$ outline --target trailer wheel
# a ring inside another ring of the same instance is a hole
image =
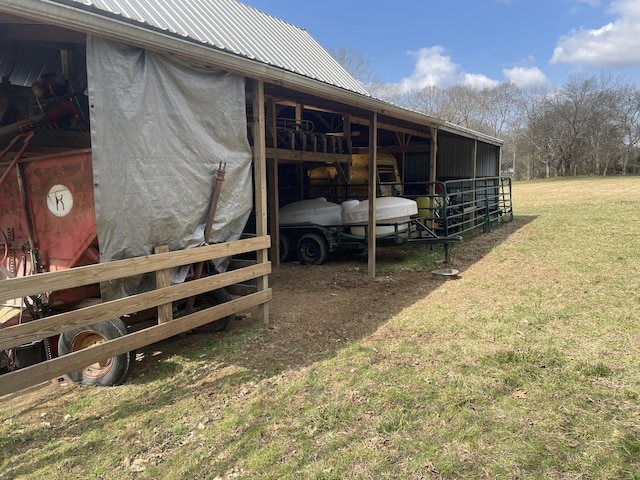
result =
[[[280,261],[283,263],[289,260],[291,255],[291,239],[289,235],[282,233],[280,233],[279,247],[280,251]]]
[[[107,386],[120,385],[127,379],[133,367],[135,359],[135,351],[130,351],[96,363],[74,372],[69,373],[65,376],[71,381],[87,385]],[[60,335],[58,342],[58,352],[59,356],[74,352],[121,337],[127,334],[126,324],[118,317],[89,326],[66,332]]]
[[[198,296],[197,299],[198,307],[201,309],[205,309],[231,301],[231,296],[223,287]],[[217,327],[214,331],[225,331],[229,330],[231,322],[235,319],[235,314],[232,314],[215,321],[210,324]]]
[[[299,240],[297,246],[298,257],[301,263],[308,265],[318,265],[322,264],[327,260],[328,254],[328,246],[326,241],[320,234],[314,233],[305,233]]]

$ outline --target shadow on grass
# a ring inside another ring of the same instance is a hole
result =
[[[137,375],[149,375],[154,378],[159,374],[147,371],[157,366],[150,364],[152,358],[159,361],[172,355],[185,355],[198,361],[231,364],[254,371],[264,378],[288,369],[299,369],[334,355],[345,346],[370,335],[401,311],[427,296],[442,285],[443,280],[434,278],[429,271],[442,266],[443,252],[437,247],[432,253],[429,247],[412,245],[380,248],[377,253],[378,274],[376,278],[368,277],[366,254],[334,256],[326,265],[307,266],[291,262],[275,269],[270,278],[274,298],[269,305],[271,323],[267,326],[260,323],[254,311],[237,321],[229,332],[188,334],[148,347],[147,352],[155,352],[154,356],[147,354],[133,375],[133,382],[145,381]],[[536,218],[532,216],[516,216],[512,222],[497,224],[491,232],[466,238],[452,250],[450,266],[463,272],[513,234]],[[428,257],[417,263],[410,258],[416,256]]]
[[[195,396],[237,398],[250,385],[286,370],[296,370],[334,356],[347,345],[366,338],[404,309],[424,298],[442,285],[442,281],[433,277],[429,270],[443,259],[441,250],[430,252],[428,247],[399,247],[379,248],[377,260],[381,273],[375,278],[368,277],[366,256],[360,255],[335,257],[323,266],[306,266],[294,263],[275,269],[270,278],[274,298],[269,305],[271,324],[261,325],[255,311],[242,315],[228,332],[208,332],[206,328],[195,334],[185,334],[140,349],[132,376],[122,388],[122,393],[109,409],[108,421],[135,419],[155,410]],[[11,474],[27,476],[42,469],[48,462],[55,463],[55,459],[45,453],[30,460],[20,454],[26,444],[30,449],[41,448],[49,442],[71,437],[83,439],[76,445],[65,447],[67,457],[79,459],[89,449],[102,447],[91,443],[106,424],[104,419],[89,418],[51,430],[40,438],[32,430],[11,432],[9,441],[2,449],[13,458],[5,466]],[[516,216],[513,222],[496,225],[493,231],[466,239],[452,250],[451,266],[463,272],[536,217]],[[82,387],[58,392],[57,404],[65,404],[82,395]],[[30,401],[29,407],[15,410],[10,417],[38,413]],[[426,256],[421,268],[406,258],[416,255]],[[40,399],[45,402],[53,399],[50,388]],[[405,263],[409,266],[405,271],[393,267]]]

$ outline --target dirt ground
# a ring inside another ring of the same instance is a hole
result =
[[[241,347],[225,360],[229,363],[259,371],[263,370],[265,365],[276,366],[283,370],[300,368],[333,354],[347,344],[364,338],[375,332],[379,326],[447,281],[436,277],[427,268],[418,271],[404,270],[379,273],[374,279],[368,275],[366,254],[332,257],[325,265],[307,266],[296,262],[286,263],[273,270],[269,280],[273,293],[273,299],[269,305],[270,326],[250,341],[242,342]],[[502,225],[491,233],[475,237],[464,248],[454,247],[449,265],[443,265],[444,254],[440,249],[431,253],[439,268],[454,268],[462,272],[520,226],[518,221]],[[240,315],[229,332],[213,334],[233,336],[256,327],[258,322],[254,312],[248,312],[247,316]],[[413,253],[409,250],[393,246],[378,249],[378,261],[387,263]],[[199,339],[186,337],[165,342],[162,347],[166,354],[179,351]]]
[[[155,361],[188,350],[204,340],[238,336],[251,331],[260,331],[255,335],[247,335],[234,351],[224,356],[224,363],[268,374],[280,370],[298,369],[333,354],[346,345],[370,335],[384,322],[440,285],[444,281],[434,278],[429,271],[408,271],[380,274],[374,279],[367,274],[366,255],[336,259],[320,266],[307,266],[297,262],[287,263],[274,269],[269,279],[273,294],[269,307],[270,325],[261,329],[256,309],[239,314],[228,332],[210,332],[205,325],[195,334],[186,334],[151,346],[141,352],[143,358],[134,369],[131,378],[148,373],[154,362],[147,362],[152,356]],[[433,253],[440,258],[442,253]]]
[[[404,308],[425,295],[443,281],[435,279],[429,272],[406,272],[380,275],[375,278],[368,277],[366,264],[343,260],[319,266],[307,266],[289,262],[273,272],[271,279],[273,299],[270,305],[270,317],[272,325],[256,340],[256,344],[242,352],[232,361],[239,362],[250,368],[259,368],[265,362],[276,363],[285,369],[302,367],[331,354],[346,344],[370,335],[384,322]]]
[[[227,332],[213,332],[204,327],[195,334],[185,334],[150,346],[138,352],[138,360],[130,379],[139,379],[150,373],[158,360],[186,351],[204,341],[236,336],[252,331],[259,332],[238,343],[237,349],[225,356],[225,363],[236,365],[267,374],[279,370],[298,369],[333,354],[348,344],[371,335],[382,324],[399,312],[424,297],[447,281],[433,276],[428,268],[419,271],[403,270],[379,273],[374,279],[368,275],[366,254],[332,257],[325,265],[308,266],[293,262],[274,268],[269,280],[274,296],[269,305],[270,325],[261,329],[256,311],[242,312]],[[473,238],[470,245],[463,248],[454,247],[449,266],[462,272],[519,227],[517,222],[502,225],[493,232]],[[53,381],[10,396],[16,401],[28,404],[39,403],[38,398],[56,398],[57,382]],[[378,250],[378,259],[388,262],[412,253],[399,247],[386,247]],[[433,251],[439,269],[444,267],[442,251]]]

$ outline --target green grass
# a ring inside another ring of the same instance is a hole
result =
[[[213,343],[204,342],[179,355],[163,357],[126,386],[106,389],[76,388],[20,402],[5,399],[0,405],[0,478],[153,478],[378,479],[383,478],[640,479],[640,202],[640,178],[584,179],[525,182],[514,184],[515,222],[496,227],[492,233],[465,240],[453,257],[462,278],[442,284],[383,324],[373,335],[351,343],[336,354],[298,370],[283,370],[277,363],[256,370],[226,362],[230,353],[250,348],[263,336],[260,327]],[[381,266],[387,272],[433,268],[441,254],[418,249],[381,257]]]

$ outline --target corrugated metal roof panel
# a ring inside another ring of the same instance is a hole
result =
[[[183,37],[192,41],[206,44],[218,49],[308,77],[325,83],[368,96],[368,92],[303,29],[276,18],[235,0],[53,0],[54,2],[72,6],[131,22],[137,22],[170,35]]]

